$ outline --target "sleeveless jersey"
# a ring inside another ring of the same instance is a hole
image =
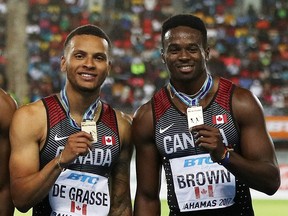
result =
[[[94,215],[108,215],[110,208],[110,197],[108,181],[112,167],[118,158],[120,153],[120,142],[115,111],[107,103],[102,103],[102,110],[99,118],[96,123],[97,127],[97,142],[92,144],[92,150],[85,156],[80,156],[63,171],[55,182],[48,195],[33,208],[33,216],[44,216],[53,215],[57,216]],[[75,128],[70,124],[70,120],[67,116],[64,108],[56,95],[52,95],[42,99],[46,110],[48,120],[47,125],[48,129],[47,134],[47,138],[44,146],[40,153],[40,170],[50,161],[59,155],[64,148],[66,142],[70,135],[79,132],[80,129]]]
[[[167,199],[170,211],[170,216],[175,215],[204,216],[208,215],[219,216],[241,216],[254,216],[249,188],[223,166],[213,162],[209,153],[194,145],[193,133],[189,133],[188,126],[187,115],[182,113],[172,102],[166,86],[155,94],[152,99],[152,104],[156,145],[161,156],[167,183]],[[240,139],[239,134],[234,117],[233,117],[231,104],[233,91],[235,87],[229,80],[220,78],[219,87],[217,91],[209,105],[203,109],[204,124],[219,128],[222,136],[224,145],[234,149],[235,152],[240,152]]]

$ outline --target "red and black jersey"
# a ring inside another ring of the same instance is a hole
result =
[[[79,156],[74,162],[69,165],[67,169],[77,172],[89,173],[107,178],[109,178],[112,167],[119,157],[120,151],[120,142],[116,114],[114,110],[107,104],[102,102],[102,110],[99,118],[96,123],[97,127],[97,135],[98,139],[97,142],[92,144],[93,146],[92,150],[85,156]],[[72,126],[64,108],[56,95],[52,95],[42,99],[43,102],[46,109],[47,117],[47,138],[43,148],[40,153],[40,170],[50,161],[59,155],[64,148],[68,138],[71,134],[79,132],[81,130]],[[33,209],[33,216],[43,216],[52,214],[49,197],[47,197],[38,203]],[[71,205],[76,203],[72,200]],[[91,199],[86,201],[91,203]],[[88,204],[82,204],[83,207]]]
[[[243,215],[250,216],[254,215],[251,200],[249,188],[245,184],[231,174],[226,168],[219,165],[216,170],[212,170],[208,166],[216,166],[211,159],[209,154],[194,144],[193,134],[189,132],[188,127],[187,115],[182,113],[172,102],[166,86],[153,95],[152,102],[156,145],[162,158],[167,184],[167,198],[171,216],[178,215],[195,215],[199,216],[212,215],[217,216],[223,215],[232,216]],[[219,87],[211,102],[203,110],[204,124],[219,128],[223,139],[223,144],[232,148],[239,153],[241,152],[240,137],[237,125],[233,116],[232,103],[232,97],[235,86],[228,80],[220,78]],[[226,190],[229,195],[225,199],[225,193],[220,192]],[[216,190],[217,186],[221,184],[221,189]],[[194,201],[189,201],[190,199],[192,195]],[[217,198],[217,193],[222,195]],[[207,169],[204,167],[207,162]],[[227,186],[224,182],[227,181]]]

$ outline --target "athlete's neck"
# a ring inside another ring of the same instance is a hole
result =
[[[208,74],[206,72],[197,78],[193,78],[195,79],[189,81],[189,80],[182,82],[175,82],[174,80],[170,80],[170,82],[175,89],[176,91],[181,92],[187,95],[192,97],[192,98],[199,93],[199,92],[203,86],[207,78]]]
[[[83,94],[80,92],[74,91],[65,88],[61,90],[60,97],[60,98],[68,116],[78,124],[85,119],[93,119],[95,112],[96,109],[99,104],[99,94],[95,93],[96,94]],[[73,123],[76,128],[77,126]]]

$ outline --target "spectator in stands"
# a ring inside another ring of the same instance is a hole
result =
[[[159,24],[166,18],[175,12],[176,8],[171,0],[150,1],[89,1],[77,0],[55,1],[49,0],[35,1],[29,1],[28,27],[27,27],[29,50],[29,74],[37,75],[37,71],[45,75],[49,70],[53,81],[53,88],[56,92],[64,86],[61,77],[56,76],[58,70],[50,69],[52,60],[55,56],[59,59],[62,50],[60,45],[70,30],[82,23],[101,24],[110,35],[114,45],[113,56],[121,62],[122,77],[126,80],[120,79],[129,87],[129,78],[134,70],[131,66],[133,58],[140,53],[140,60],[145,63],[145,70],[153,64],[153,70],[158,73],[162,66],[159,58],[148,54],[155,53],[159,54],[158,48]],[[245,1],[226,0],[208,1],[195,1],[176,2],[179,9],[199,14],[208,25],[208,34],[209,38],[212,32],[216,32],[215,39],[212,49],[216,49],[219,53],[218,60],[226,63],[232,54],[238,59],[232,64],[228,64],[226,69],[229,73],[225,77],[234,81],[240,80],[242,76],[238,69],[245,68],[254,61],[247,58],[251,49],[260,54],[263,43],[271,44],[272,52],[279,51],[281,60],[287,61],[287,33],[288,25],[287,18],[288,5],[286,0],[262,0],[259,9],[255,4],[247,5],[246,10],[235,10],[235,8],[244,7]],[[274,72],[270,70],[272,64],[277,68],[279,63],[262,58],[261,65],[256,66],[262,70],[252,71],[262,75],[265,71],[265,77],[259,77],[261,83],[270,82],[272,88],[276,87],[282,89],[288,84],[288,80],[279,82],[283,75],[268,76]],[[1,51],[5,43],[6,3],[1,3],[0,16],[1,29],[0,34]],[[160,85],[155,77],[145,72],[143,79],[150,79],[158,90],[158,85],[162,86],[162,78]],[[119,105],[124,110],[130,110],[130,106],[124,103]],[[113,95],[103,95],[104,98],[114,99]],[[4,55],[0,55],[0,64],[6,65],[2,59]],[[46,67],[37,68],[37,63]],[[112,70],[110,75],[114,75]]]

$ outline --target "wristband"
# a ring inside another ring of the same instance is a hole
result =
[[[62,150],[58,159],[57,162],[56,162],[58,167],[61,172],[65,170],[65,168],[61,166]]]
[[[224,152],[220,160],[216,162],[218,162],[224,160],[227,154],[228,149],[225,147]]]
[[[219,162],[218,160],[218,164],[225,166],[229,164],[230,160],[230,153],[226,148],[226,150],[223,156],[224,156]]]

